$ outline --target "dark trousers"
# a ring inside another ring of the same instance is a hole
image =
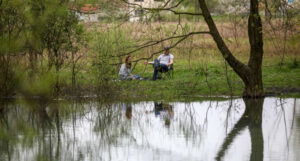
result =
[[[156,58],[154,61],[153,68],[154,66],[153,80],[156,80],[158,76],[159,72],[166,72],[170,69],[169,68],[168,66],[164,64],[160,64],[158,60]]]

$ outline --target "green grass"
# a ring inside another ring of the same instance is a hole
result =
[[[130,97],[138,99],[151,100],[162,100],[182,99],[194,97],[219,96],[241,96],[243,91],[244,85],[242,81],[237,76],[228,65],[228,80],[226,77],[225,63],[211,62],[208,64],[199,64],[192,66],[189,70],[187,62],[183,61],[177,60],[174,68],[174,77],[170,79],[166,78],[161,80],[153,81],[126,81],[118,82],[122,91],[122,96],[126,97]],[[266,59],[263,66],[263,80],[265,92],[275,94],[277,95],[282,93],[286,95],[296,96],[300,96],[295,89],[299,91],[300,89],[300,65],[291,65],[293,61],[288,61],[280,67],[275,57],[270,59]],[[136,74],[140,74],[141,76],[151,78],[152,76],[152,66],[147,66],[146,68],[139,64],[134,72]],[[288,91],[293,90],[295,91]]]
[[[134,101],[161,100],[180,101],[205,99],[210,96],[221,98],[224,96],[235,96],[240,97],[243,91],[244,85],[240,78],[234,72],[224,61],[220,54],[215,52],[208,55],[204,55],[200,53],[193,55],[189,61],[188,57],[180,56],[177,51],[174,51],[175,59],[173,77],[155,81],[145,80],[140,81],[136,80],[130,81],[114,81],[118,78],[116,66],[109,66],[115,69],[113,75],[109,75],[110,81],[102,86],[100,90],[107,92],[110,99],[124,101]],[[294,64],[294,56],[287,56],[283,64],[280,66],[280,56],[269,56],[265,55],[263,63],[263,81],[266,94],[276,94],[274,95],[300,97],[300,64]],[[81,67],[77,76],[77,80],[78,94],[86,96],[93,95],[97,92],[99,83],[93,72],[94,71],[88,63]],[[51,87],[51,81],[43,74],[35,79],[31,77],[22,77],[23,81],[21,93],[33,96],[37,95],[46,96],[52,92],[47,90]],[[64,68],[60,73],[62,89],[66,91],[60,96],[69,96],[71,89],[71,72],[68,68]],[[152,78],[153,70],[151,65],[145,66],[143,62],[138,62],[132,74],[137,74],[147,78]],[[248,55],[240,56],[241,60],[245,61]]]

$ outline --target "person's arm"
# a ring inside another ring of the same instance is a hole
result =
[[[173,59],[174,61],[174,56],[172,55],[170,55],[170,60],[168,64],[166,65],[170,66],[174,63]]]
[[[143,63],[146,65],[147,64],[154,64],[153,60],[152,62],[147,62]]]
[[[128,76],[131,76],[132,75],[131,71],[132,72],[130,68],[127,68],[127,72]]]
[[[146,62],[143,64],[154,64],[154,61],[150,62]],[[161,54],[157,59],[159,62],[162,56]]]
[[[173,63],[173,59],[170,59],[170,61],[168,65],[169,66],[171,66]]]
[[[122,64],[119,71],[119,75],[123,75],[124,73],[125,68],[124,64]]]
[[[163,55],[162,53],[157,59],[159,61],[160,61]]]

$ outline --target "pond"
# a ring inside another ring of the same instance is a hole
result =
[[[272,97],[268,98],[252,100],[236,99],[190,102],[154,102],[120,103],[103,104],[96,101],[67,101],[63,100],[52,102],[44,100],[32,100],[2,101],[0,105],[0,161],[7,161],[140,161],[217,161],[221,160],[228,161],[297,161],[300,157],[300,99],[294,98],[281,98]]]

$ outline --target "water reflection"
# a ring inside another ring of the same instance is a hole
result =
[[[130,104],[126,104],[126,110],[125,114],[126,118],[130,120],[132,117],[132,105]]]
[[[161,102],[122,103],[102,105],[96,102],[82,101],[60,101],[45,103],[37,100],[29,101],[0,102],[0,160],[7,161],[23,160],[37,161],[41,160],[50,161],[73,161],[77,160],[98,161],[102,160],[107,161],[128,160],[132,161],[183,160],[196,161],[200,160],[211,161],[217,160],[240,161],[246,160],[257,161],[283,161],[287,160],[296,161],[300,156],[300,99],[267,98],[263,99],[248,100],[238,99],[224,101],[178,102],[169,103]]]
[[[250,161],[262,161],[263,159],[264,145],[263,141],[262,122],[262,112],[264,99],[244,99],[245,106],[245,111],[244,113],[234,126],[230,132],[224,140],[223,144],[222,144],[221,148],[217,154],[216,160],[219,161],[224,157],[226,151],[233,142],[239,133],[247,127],[249,128],[251,141],[251,148]]]
[[[155,115],[155,117],[159,117],[162,121],[163,120],[166,127],[170,127],[171,121],[171,120],[174,116],[173,106],[169,104],[161,102],[154,102],[154,109],[151,111],[146,111],[146,114],[154,113]]]

